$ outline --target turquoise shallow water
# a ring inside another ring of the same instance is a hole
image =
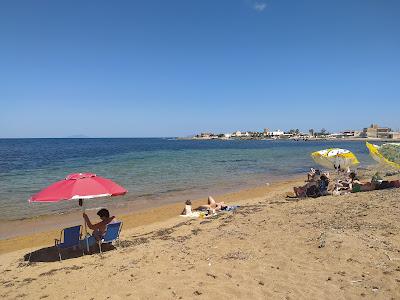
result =
[[[315,165],[310,157],[310,152],[330,147],[338,147],[348,149],[355,153],[364,166],[373,163],[369,157],[364,142],[352,141],[314,141],[310,142],[280,141],[200,141],[165,139],[0,139],[0,219],[5,220],[19,219],[44,214],[61,213],[77,208],[76,203],[42,204],[29,205],[27,199],[33,194],[52,183],[63,178],[69,173],[84,172],[92,172],[111,179],[127,188],[129,192],[127,196],[112,199],[112,204],[121,205],[135,201],[150,203],[155,200],[172,199],[180,200],[197,196],[205,196],[214,191],[226,191],[263,183],[284,177],[303,173]],[[100,206],[110,203],[109,199],[90,201],[89,206]]]

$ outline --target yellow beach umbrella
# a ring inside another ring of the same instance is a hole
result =
[[[316,163],[326,168],[333,169],[346,169],[352,166],[360,164],[357,158],[351,151],[345,149],[335,148],[330,148],[311,153],[311,156]]]
[[[382,164],[385,164],[395,168],[400,169],[400,143],[387,143],[380,146],[366,142],[366,145],[369,151],[371,157],[376,161]]]

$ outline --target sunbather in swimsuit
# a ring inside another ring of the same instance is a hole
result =
[[[203,209],[211,210],[218,211],[219,211],[227,207],[227,205],[223,202],[217,202],[212,198],[214,197],[209,196],[208,199],[208,204],[206,205],[202,205],[198,208]]]

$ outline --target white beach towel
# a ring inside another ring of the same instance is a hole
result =
[[[192,209],[191,205],[186,205],[185,208],[185,214],[181,215],[183,217],[189,217],[196,218],[200,216],[200,212],[193,212]]]
[[[194,218],[198,218],[199,217],[201,212],[196,211],[194,212],[189,213],[191,214],[179,215],[182,217]]]

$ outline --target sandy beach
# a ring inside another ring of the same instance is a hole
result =
[[[121,245],[102,254],[84,255],[75,252],[67,253],[67,258],[59,263],[57,254],[51,246],[59,231],[41,232],[34,237],[35,243],[32,247],[32,235],[0,241],[1,296],[5,299],[216,299],[224,298],[243,299],[346,299],[358,298],[372,299],[400,299],[400,189],[376,191],[338,196],[328,196],[315,199],[289,200],[284,197],[292,186],[302,182],[298,179],[260,187],[222,196],[216,199],[241,206],[238,210],[219,214],[207,219],[188,219],[178,216],[182,208],[182,204],[173,204],[120,217],[124,222]],[[32,256],[32,263],[28,264],[25,259],[31,250],[35,251]],[[203,198],[193,204],[205,203]]]
[[[227,1],[98,1],[1,1],[0,6],[1,42],[0,135],[0,300],[118,300],[241,299],[318,300],[364,299],[400,300],[400,58],[400,1],[287,1],[253,0]]]

